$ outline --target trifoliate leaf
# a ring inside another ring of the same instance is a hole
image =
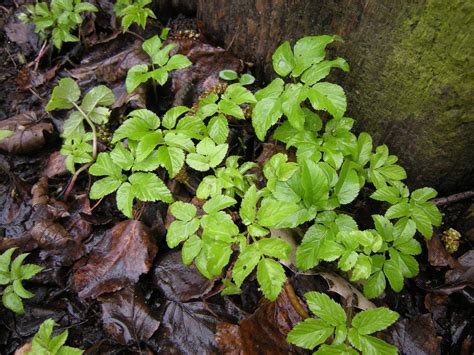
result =
[[[260,286],[261,290],[265,297],[271,301],[275,301],[281,291],[284,281],[285,283],[286,277],[285,272],[281,264],[276,261],[272,259],[264,258],[259,263],[257,267],[257,279]]]
[[[89,173],[94,176],[111,176],[116,178],[116,180],[120,180],[122,176],[122,169],[116,164],[112,161],[110,154],[102,152],[98,155],[96,162],[89,168]]]
[[[167,231],[166,240],[167,244],[170,248],[174,248],[187,239],[192,235],[194,235],[198,229],[200,225],[199,219],[192,219],[189,221],[184,221],[176,220],[172,222]]]
[[[346,323],[346,315],[342,307],[328,296],[326,294],[318,292],[306,292],[305,297],[310,311],[329,324],[333,326],[337,326]]]
[[[152,173],[145,173],[139,172],[132,174],[129,178],[129,180],[132,185],[132,190],[135,197],[142,201],[162,201],[168,203],[174,202],[171,193],[162,180],[158,178],[158,176]]]
[[[303,348],[310,350],[314,349],[317,346],[325,342],[328,337],[333,333],[334,327],[328,324],[324,320],[309,318],[304,321],[299,323],[288,333],[287,340],[291,343]]]
[[[258,241],[254,243],[255,247],[259,250],[261,254],[269,257],[273,257],[279,259],[288,260],[290,253],[292,249],[290,244],[286,241],[282,239],[276,238],[266,238]]]
[[[160,125],[160,120],[158,116],[150,110],[144,109],[138,109],[129,113],[129,117],[115,132],[113,137],[112,144],[122,139],[127,138],[139,141],[144,136],[148,134],[157,129]]]
[[[163,117],[162,121],[162,125],[166,128],[171,129],[175,127],[177,118],[179,117],[183,114],[189,111],[189,108],[184,106],[177,106],[168,110]]]
[[[147,81],[151,76],[148,72],[148,65],[144,64],[141,64],[131,67],[127,73],[126,82],[125,81],[127,92],[132,93],[139,85]]]
[[[69,109],[73,108],[75,103],[79,100],[81,92],[79,87],[73,79],[69,78],[63,78],[53,90],[50,101],[48,103],[45,109],[47,112],[57,109]]]
[[[378,271],[371,275],[365,284],[363,290],[364,290],[364,294],[367,298],[371,299],[380,296],[385,289],[386,287],[386,281],[384,273],[382,271]]]
[[[226,142],[229,132],[229,128],[227,119],[223,115],[219,115],[212,118],[209,122],[207,127],[209,136],[218,144],[222,144]]]

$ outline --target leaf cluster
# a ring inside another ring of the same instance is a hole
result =
[[[157,18],[153,11],[146,6],[150,4],[153,0],[117,0],[113,7],[113,9],[117,17],[121,17],[122,19],[121,23],[123,32],[126,32],[129,28],[134,23],[138,25],[143,29],[145,29],[148,17],[155,19]]]
[[[170,43],[163,47],[163,42],[158,35],[156,35],[143,42],[142,47],[145,52],[150,56],[151,62],[151,71],[148,64],[140,64],[132,66],[127,73],[126,82],[126,86],[128,93],[133,92],[140,84],[145,83],[150,79],[162,86],[167,82],[170,71],[186,68],[192,64],[190,60],[185,56],[180,54],[170,55],[171,50],[176,47],[176,43]]]
[[[287,336],[287,340],[291,343],[306,349],[312,350],[318,347],[314,354],[358,354],[358,350],[364,354],[397,354],[397,348],[380,339],[369,335],[387,328],[395,322],[399,317],[398,313],[383,307],[367,309],[357,314],[348,322],[346,313],[341,306],[325,294],[317,292],[307,292],[305,296],[309,309],[317,318],[308,318],[294,327]],[[331,344],[323,344],[332,336],[333,340]]]
[[[63,126],[63,134],[64,142],[60,153],[67,156],[66,165],[71,172],[75,172],[75,165],[90,163],[95,160],[96,150],[96,125],[101,125],[109,122],[110,110],[106,107],[112,105],[115,101],[115,97],[112,91],[104,85],[100,85],[93,88],[88,92],[84,96],[79,106],[81,91],[75,80],[69,78],[63,78],[53,90],[50,100],[45,109],[47,111],[62,109],[75,109],[69,115]],[[86,132],[84,120],[92,131],[93,132]],[[94,141],[94,147],[89,143]]]
[[[21,254],[11,261],[11,257],[17,248],[10,248],[0,255],[0,285],[7,287],[3,290],[2,302],[5,307],[14,312],[20,314],[24,314],[24,309],[22,299],[27,299],[31,298],[35,295],[27,290],[22,286],[22,281],[30,279],[44,268],[34,264],[27,264],[23,265],[24,261],[29,254],[25,253]]]
[[[67,340],[68,336],[68,330],[66,330],[60,334],[56,336],[52,336],[53,328],[57,325],[53,319],[46,319],[40,326],[39,330],[35,335],[32,341],[32,349],[26,354],[37,355],[79,355],[83,354],[83,350],[76,348],[64,345]]]
[[[43,2],[39,2],[34,5],[29,4],[25,6],[27,13],[22,13],[19,17],[22,22],[27,23],[32,22],[35,26],[35,32],[39,34],[42,39],[47,39],[50,35],[53,45],[60,50],[64,42],[78,42],[79,38],[71,33],[83,22],[81,12],[97,12],[98,10],[93,4],[79,0],[52,0],[50,4]]]

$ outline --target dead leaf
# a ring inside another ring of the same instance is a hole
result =
[[[390,343],[396,345],[401,354],[433,355],[442,353],[440,348],[441,340],[436,334],[433,322],[429,313],[409,319],[403,319],[398,321],[395,325],[390,328],[392,330],[388,333],[392,339]]]
[[[236,325],[225,323],[219,324],[216,336],[216,341],[219,346],[220,353],[233,354],[279,354],[300,353],[300,350],[290,344],[286,341],[286,337],[290,330],[299,322],[304,320],[293,307],[286,292],[281,292],[277,300],[274,302],[265,301],[251,316]]]
[[[0,122],[0,130],[9,130],[14,132],[13,135],[0,141],[0,149],[13,154],[23,154],[37,151],[43,147],[45,143],[44,131],[51,133],[53,132],[53,127],[51,123],[38,122],[36,115],[33,111],[28,111],[9,118]]]
[[[49,195],[48,178],[46,177],[41,177],[37,183],[32,187],[31,192],[32,196],[31,203],[32,206],[42,205],[46,205],[49,201],[50,199]]]
[[[68,171],[66,167],[66,160],[67,156],[61,154],[61,153],[57,151],[52,153],[49,157],[47,161],[46,166],[42,174],[44,176],[49,178],[66,175]]]
[[[449,254],[443,245],[440,238],[438,233],[434,233],[434,234],[431,240],[426,240],[425,242],[427,247],[428,253],[428,260],[431,265],[436,267],[445,266],[449,266],[454,269],[457,265],[456,260]]]
[[[160,323],[152,314],[146,303],[142,293],[137,289],[126,288],[118,292],[110,295],[101,296],[97,299],[101,302],[102,314],[102,320],[105,330],[119,343],[125,345],[131,343],[137,343],[148,340],[155,332],[158,328]]]
[[[139,221],[131,220],[127,220],[117,224],[103,236],[104,237],[94,249],[84,265],[78,266],[74,274],[74,286],[76,290],[81,298],[95,298],[101,294],[113,292],[121,289],[129,285],[135,284],[141,274],[148,272],[158,249],[146,226]]]

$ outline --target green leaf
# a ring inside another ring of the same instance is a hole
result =
[[[346,323],[346,315],[342,307],[328,296],[326,294],[318,292],[306,292],[305,297],[310,311],[326,322],[335,327]]]
[[[286,41],[278,47],[275,51],[272,56],[272,61],[274,70],[279,76],[284,77],[288,75],[293,69],[295,65],[295,61],[289,42]]]
[[[166,240],[167,244],[170,248],[174,248],[187,239],[191,236],[195,234],[198,229],[200,225],[199,219],[192,219],[189,221],[184,221],[176,220],[172,222],[167,231]]]
[[[266,135],[269,128],[273,126],[283,114],[281,108],[281,104],[279,100],[274,98],[265,98],[259,101],[258,101],[252,112],[252,123],[255,133],[259,140],[264,141]]]
[[[238,73],[233,70],[226,69],[219,72],[219,77],[224,80],[230,81],[235,80],[238,78]]]
[[[237,286],[240,287],[245,279],[255,268],[260,261],[262,254],[253,244],[241,252],[233,268],[232,277]]]
[[[179,220],[186,222],[187,222],[193,219],[196,215],[197,210],[195,206],[192,204],[179,201],[177,201],[170,205],[170,211],[173,216]]]
[[[250,85],[254,83],[255,81],[255,77],[253,75],[245,73],[240,77],[239,82],[242,85]]]
[[[21,267],[20,271],[21,277],[20,275],[20,280],[27,280],[31,278],[44,269],[44,268],[34,264],[26,264]]]
[[[262,237],[267,235],[271,232],[269,230],[256,224],[252,224],[247,227],[247,231],[248,230],[250,236],[255,237]]]
[[[305,71],[300,80],[308,85],[312,85],[323,79],[328,76],[332,68],[339,68],[346,72],[350,71],[349,70],[349,66],[347,62],[343,58],[339,58],[329,61],[323,61],[317,64],[312,65],[307,71]]]
[[[89,195],[91,199],[100,199],[105,196],[110,194],[117,190],[122,184],[122,180],[118,179],[112,175],[107,177],[103,178],[94,182],[91,188]]]
[[[382,330],[387,328],[395,322],[396,322],[399,317],[398,313],[383,307],[373,308],[367,309],[357,314],[352,320],[352,327],[356,328],[359,334],[366,335],[374,333]]]
[[[313,65],[318,63],[324,59],[325,55],[325,48],[328,44],[334,42],[332,41],[341,39],[337,36],[329,36],[325,35],[323,36],[307,36],[302,38],[297,41],[294,47],[294,52],[295,68],[293,69],[292,76],[297,77],[303,73],[306,69]]]
[[[344,344],[333,345],[322,344],[314,354],[317,355],[358,355],[359,353],[355,350],[349,346]]]
[[[194,152],[195,150],[194,144],[190,137],[182,133],[176,132],[167,132],[164,139],[166,145],[175,147],[180,148],[186,151],[190,152]]]
[[[165,128],[171,129],[175,127],[177,118],[179,117],[190,110],[188,107],[182,106],[177,106],[168,110],[163,117],[162,124]]]
[[[0,141],[13,135],[14,133],[13,131],[7,130],[0,130]]]
[[[285,82],[280,78],[276,78],[269,84],[265,87],[257,91],[255,94],[257,101],[260,101],[266,98],[277,99],[282,93],[284,88]]]
[[[303,199],[307,207],[318,204],[321,200],[327,200],[328,195],[329,187],[328,181],[323,171],[318,164],[311,160],[302,161],[301,184],[304,191],[304,195]]]
[[[129,113],[129,118],[115,131],[112,143],[114,143],[120,140],[125,138],[129,138],[135,140],[140,140],[146,135],[157,129],[160,125],[160,120],[158,116],[150,110],[144,109],[138,109]]]
[[[297,324],[288,334],[287,338],[288,342],[303,348],[310,350],[314,349],[317,346],[325,342],[328,337],[333,333],[335,327],[328,325],[325,321],[318,319],[309,318],[304,321]]]
[[[11,257],[17,248],[15,247],[7,249],[3,254],[0,255],[0,272],[7,273],[11,272],[10,271],[9,268],[10,270]]]
[[[256,208],[257,200],[257,193],[256,186],[252,185],[245,193],[241,203],[240,211],[239,211],[242,221],[245,225],[249,225],[255,221]]]
[[[192,235],[187,239],[183,245],[182,250],[182,260],[185,265],[190,265],[195,258],[200,252],[202,248],[202,240],[196,235]]]
[[[425,187],[426,188],[421,188],[416,190],[411,193],[411,198],[418,203],[422,203],[427,201],[437,196],[437,191],[431,188]]]
[[[164,68],[168,71],[176,70],[179,69],[183,69],[192,65],[192,63],[185,55],[178,54],[174,55],[173,55],[165,66]]]
[[[282,239],[276,238],[266,238],[258,241],[254,243],[255,247],[259,250],[261,254],[266,256],[273,257],[279,259],[288,260],[290,253],[292,249],[290,244],[286,241]]]
[[[195,153],[189,153],[186,158],[186,162],[189,166],[195,170],[200,171],[206,171],[210,169],[210,166],[208,157]]]
[[[112,105],[115,101],[115,97],[112,91],[107,87],[103,85],[98,85],[100,86],[95,87],[88,92],[85,96],[82,102],[81,107],[86,113],[88,113],[95,109],[98,106],[107,106]]]
[[[201,225],[203,229],[205,234],[209,237],[215,240],[229,243],[233,243],[232,237],[239,233],[239,229],[232,220],[231,216],[222,211],[211,214],[205,215],[201,218]]]
[[[132,191],[136,198],[142,201],[162,201],[168,203],[172,203],[173,199],[171,193],[161,179],[156,175],[152,173],[145,173],[140,172],[132,174],[129,178],[132,187]]]
[[[356,329],[349,329],[349,340],[352,345],[358,349],[364,354],[371,355],[381,355],[379,354],[388,355],[394,355],[398,354],[397,348],[377,338],[371,336],[363,335],[359,334]]]
[[[139,162],[135,161],[135,162],[132,167],[134,172],[137,171],[153,171],[157,169],[161,164],[161,161],[158,155],[158,151],[155,150],[143,160]]]
[[[403,286],[403,279],[404,279],[401,271],[400,266],[394,259],[389,259],[384,263],[383,270],[389,282],[391,287],[395,292],[399,292],[402,290]]]
[[[222,115],[217,115],[219,116],[212,117],[208,124],[208,128],[207,126],[209,137],[211,138],[218,144],[222,144],[226,142],[229,132],[229,128],[227,119]]]
[[[343,89],[338,85],[330,83],[322,82],[323,83],[318,83],[308,90],[308,97],[314,109],[319,110],[324,110],[328,112],[336,118],[342,117],[345,113],[347,104],[346,101],[346,97]]]
[[[224,296],[233,295],[237,295],[241,294],[242,290],[228,279],[224,279],[222,280],[224,288],[221,292],[221,295]]]
[[[240,84],[236,83],[228,86],[222,97],[238,105],[245,103],[256,103],[257,101],[254,95],[247,89]]]
[[[116,164],[112,160],[110,154],[102,152],[98,155],[96,162],[89,168],[89,173],[94,176],[108,176],[115,177],[116,180],[120,180],[122,176],[122,169]]]
[[[341,204],[347,204],[353,201],[358,195],[360,190],[359,177],[355,169],[351,169],[348,165],[344,165],[341,171],[338,182],[335,187],[335,193],[338,199]]]
[[[74,11],[77,13],[88,11],[91,12],[96,12],[98,11],[97,7],[90,3],[86,2],[81,2],[76,5],[75,4]]]
[[[385,217],[389,219],[399,218],[407,216],[410,214],[410,208],[406,202],[400,202],[395,205],[391,206],[385,213]]]
[[[68,337],[68,331],[66,330],[59,335],[54,337],[50,340],[48,348],[49,348],[52,354],[57,354],[61,348],[62,348],[66,341]]]
[[[260,208],[257,213],[258,221],[261,225],[265,227],[276,228],[280,228],[283,220],[294,215],[301,208],[297,204],[280,201],[274,199],[268,198],[262,201]]]
[[[110,157],[114,163],[124,170],[130,170],[134,162],[134,158],[131,152],[124,147],[122,143],[121,144],[120,142],[115,145],[114,149],[110,152]]]
[[[133,218],[133,204],[134,196],[131,184],[127,182],[125,182],[118,188],[116,196],[117,204],[118,209],[126,216],[129,218]]]
[[[275,301],[281,291],[284,281],[285,283],[286,277],[285,272],[282,266],[276,261],[272,259],[264,258],[259,263],[257,267],[257,279],[263,293],[265,297],[271,301]]]
[[[142,43],[142,47],[145,52],[153,59],[153,56],[159,52],[161,48],[162,44],[162,42],[158,35],[156,35],[146,40]]]
[[[139,85],[147,81],[152,75],[148,72],[148,65],[144,64],[138,64],[140,65],[135,65],[127,71],[126,83],[125,81],[127,91],[130,95]]]
[[[214,197],[213,197],[209,200],[203,205],[203,208],[206,213],[211,214],[227,208],[237,203],[237,201],[233,198],[229,196],[223,195],[218,195]]]
[[[364,293],[365,296],[370,299],[380,296],[385,289],[386,287],[386,281],[384,273],[381,271],[377,271],[371,276],[369,278],[365,284],[363,289]]]
[[[79,87],[73,79],[69,78],[64,78],[59,81],[57,86],[53,90],[50,101],[48,103],[45,109],[48,112],[53,110],[60,109],[69,109],[73,108],[75,103],[79,100],[81,92]]]
[[[325,239],[331,237],[329,229],[324,226],[317,224],[315,224],[308,229],[305,234],[302,243],[297,247],[296,260],[296,264],[298,268],[305,271],[319,264],[320,257],[320,249],[322,244]]]
[[[432,224],[431,223],[430,219],[426,214],[422,208],[415,206],[414,206],[411,211],[411,216],[413,220],[416,224],[417,230],[427,239],[431,239],[433,232]]]
[[[5,307],[10,310],[18,314],[25,314],[23,304],[21,299],[14,291],[13,286],[8,286],[3,292],[2,298],[2,302]]]
[[[400,202],[401,198],[399,192],[397,188],[393,186],[383,186],[385,187],[378,188],[370,197],[375,200],[388,202],[393,205],[399,202]]]
[[[34,297],[34,294],[26,290],[23,286],[20,280],[14,280],[12,284],[15,294],[22,298],[27,299]]]
[[[218,107],[219,111],[227,115],[229,115],[239,119],[244,119],[244,114],[242,110],[239,105],[229,100],[225,99],[221,99],[219,102]]]
[[[182,149],[174,147],[160,146],[157,152],[160,163],[168,172],[170,178],[174,178],[180,171],[184,164],[185,159],[185,155]]]

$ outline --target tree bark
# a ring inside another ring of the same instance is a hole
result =
[[[392,152],[400,157],[400,163],[408,170],[410,187],[426,185],[434,186],[444,194],[474,188],[474,112],[472,103],[474,83],[473,65],[474,51],[474,2],[459,0],[446,1],[440,0],[346,0],[197,0],[197,17],[204,23],[205,35],[246,61],[255,63],[255,75],[266,82],[272,78],[271,56],[275,48],[284,40],[294,41],[306,35],[337,34],[344,38],[345,43],[332,45],[332,54],[346,58],[351,66],[351,73],[335,78],[345,89],[348,96],[348,115],[358,120],[356,130],[370,132],[377,144],[387,144]]]

